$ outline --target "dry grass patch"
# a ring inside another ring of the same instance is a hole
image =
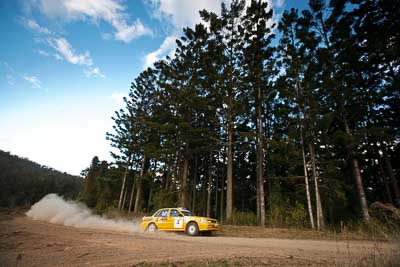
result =
[[[275,228],[252,226],[244,226],[222,225],[220,231],[216,234],[217,236],[236,237],[259,238],[295,239],[325,240],[353,240],[386,241],[395,239],[377,232],[373,233],[359,229],[358,231],[349,231],[337,232],[333,230],[318,231],[314,230],[306,229],[284,228]]]

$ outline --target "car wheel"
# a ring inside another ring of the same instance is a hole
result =
[[[158,230],[157,226],[153,223],[150,223],[147,228],[147,232],[152,233],[154,233],[158,231]]]
[[[191,235],[189,236],[194,236],[198,235],[199,231],[199,229],[197,223],[193,222],[190,222],[186,227],[186,234]]]

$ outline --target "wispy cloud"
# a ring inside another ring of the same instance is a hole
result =
[[[167,36],[158,49],[145,55],[144,62],[144,67],[151,66],[156,61],[172,53],[176,47],[175,42],[176,36],[180,36],[181,32],[184,27],[193,27],[202,20],[198,12],[203,9],[219,14],[221,10],[221,4],[224,3],[229,6],[232,1],[230,0],[205,0],[199,1],[177,0],[145,0],[146,4],[150,5],[151,11],[150,15],[169,26],[166,28]],[[268,2],[268,9],[276,7],[278,8],[284,5],[285,0],[262,0]],[[250,5],[252,0],[246,0],[246,5]],[[277,19],[273,19],[270,23],[272,25]]]
[[[143,25],[138,17],[131,25],[128,21],[128,14],[125,12],[126,8],[120,1],[116,0],[35,0],[31,0],[30,2],[32,6],[38,8],[42,13],[51,18],[59,18],[68,21],[85,20],[89,19],[95,22],[102,20],[108,23],[113,27],[115,31],[113,34],[115,39],[120,41],[129,42],[136,38],[146,35],[152,35],[152,30]]]
[[[6,78],[8,84],[12,86],[13,86],[15,85],[14,80],[14,79],[13,75],[9,74],[6,74],[5,78]]]
[[[40,26],[34,19],[22,17],[21,16],[20,21],[22,24],[22,25],[31,30],[37,33],[49,35],[53,33],[48,29],[46,27]]]
[[[115,39],[123,41],[127,43],[134,39],[144,35],[152,35],[152,31],[149,28],[145,27],[139,19],[137,19],[132,25],[128,25],[124,22],[123,21],[121,25],[120,22],[114,24],[114,26],[117,30],[118,31],[114,34],[115,38]]]
[[[94,68],[85,69],[84,72],[87,77],[96,77],[105,78],[106,76],[102,73],[98,67],[94,67]]]
[[[223,0],[206,0],[198,1],[176,0],[144,0],[151,7],[151,16],[159,20],[166,25],[165,30],[168,34],[158,49],[147,54],[144,58],[144,68],[151,67],[153,63],[173,53],[176,48],[175,39],[182,34],[180,33],[184,27],[194,27],[196,23],[200,22],[201,18],[198,11],[204,9],[217,13],[219,12]]]
[[[76,52],[75,50],[66,38],[60,38],[48,37],[47,40],[47,44],[54,49],[55,53],[51,53],[40,49],[35,51],[40,55],[47,57],[51,55],[58,60],[64,60],[69,63],[80,66],[84,66],[86,67],[83,71],[86,77],[99,77],[104,78],[106,77],[101,71],[99,67],[95,67],[89,51],[87,51],[80,53]]]
[[[35,51],[37,52],[36,53],[42,56],[47,57],[51,55],[47,52],[43,50],[39,49]]]
[[[41,83],[41,81],[35,76],[23,75],[22,78],[30,83],[33,88],[42,88]]]
[[[183,28],[188,26],[192,27],[201,20],[200,19],[199,10],[206,9],[206,10],[218,13],[222,2],[222,0],[206,0],[198,1],[176,0],[146,0],[146,2],[150,4],[152,8],[152,13],[153,17],[163,21],[171,24],[175,28],[179,29],[179,32]]]
[[[278,8],[282,7],[285,3],[285,0],[278,0],[274,1],[274,6],[278,7]]]
[[[35,38],[39,44],[45,44],[49,45],[54,49],[55,53],[52,53],[55,59],[60,60],[65,60],[65,61],[75,65],[91,67],[83,70],[87,77],[99,77],[103,78],[106,76],[100,71],[99,67],[93,67],[93,60],[90,55],[90,51],[85,51],[81,53],[76,52],[72,46],[66,38],[60,37],[54,37],[58,34],[52,32],[45,27],[38,24],[33,18],[28,18],[22,17],[18,19],[25,27],[41,35],[35,37]],[[121,32],[120,38],[130,38],[133,30],[128,27],[126,32]],[[50,53],[41,49],[35,51],[40,55],[46,57],[50,56]],[[52,0],[50,4],[50,2],[42,1],[42,4],[44,4],[52,10],[54,8]],[[35,87],[41,83],[35,83]],[[136,26],[140,28],[140,24]]]
[[[129,96],[125,93],[114,93],[111,95],[111,99],[113,99],[117,105],[122,105],[124,103],[123,99],[124,97],[128,97]]]
[[[150,67],[157,61],[163,58],[167,55],[171,55],[174,51],[176,47],[176,42],[174,41],[178,38],[174,35],[170,36],[168,36],[163,42],[160,47],[156,50],[150,53],[145,56],[145,68]]]
[[[85,52],[80,54],[75,52],[70,43],[64,38],[53,38],[48,40],[49,44],[57,51],[59,56],[64,59],[68,62],[72,64],[89,66],[93,65],[93,61],[90,56],[90,52],[86,51]]]
[[[0,65],[4,65],[6,70],[6,74],[5,77],[9,85],[14,86],[17,81],[23,80],[28,82],[31,84],[32,88],[38,88],[38,89],[42,88],[42,82],[35,76],[34,75],[22,74],[7,62],[3,61],[5,62],[0,62]]]

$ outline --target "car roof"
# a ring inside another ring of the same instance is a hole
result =
[[[165,208],[161,208],[158,210],[171,209],[176,209],[181,211],[182,210],[187,210],[188,212],[188,209],[181,207],[168,207],[170,208],[166,207]]]

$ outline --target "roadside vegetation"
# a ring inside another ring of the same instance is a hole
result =
[[[200,12],[203,21],[193,28],[185,28],[173,56],[155,63],[154,67],[146,69],[132,82],[128,97],[124,99],[125,107],[115,112],[113,130],[106,134],[112,146],[113,162],[102,161],[96,157],[82,174],[87,178],[80,199],[101,213],[115,210],[128,215],[149,214],[162,207],[184,206],[199,215],[215,217],[227,225],[269,226],[278,228],[327,230],[326,234],[361,231],[363,236],[375,231],[380,239],[398,234],[400,218],[398,208],[400,204],[399,173],[399,116],[400,38],[396,27],[400,22],[399,3],[384,1],[326,1],[311,0],[306,10],[287,9],[276,22],[266,2],[254,1],[246,8],[244,1],[237,0],[228,6],[223,5],[221,16],[204,10]]]
[[[69,199],[75,199],[83,189],[84,181],[83,177],[69,175],[69,174],[60,172],[50,167],[44,166],[37,163],[33,162],[28,159],[19,157],[8,152],[0,150],[0,207],[6,208],[25,207],[29,207],[46,195],[50,193],[55,193]]]
[[[246,8],[243,1],[234,1],[228,6],[223,5],[221,16],[204,10],[200,12],[203,21],[193,28],[185,28],[173,57],[168,57],[142,72],[132,83],[129,96],[124,99],[125,107],[115,112],[113,130],[106,135],[112,146],[113,162],[100,161],[96,156],[83,174],[86,178],[85,187],[79,199],[101,212],[115,210],[128,215],[149,214],[162,207],[183,206],[200,215],[214,217],[228,225],[254,225],[294,229],[315,229],[341,233],[349,231],[368,233],[375,230],[380,238],[397,233],[400,219],[398,207],[400,199],[398,164],[399,160],[399,107],[400,40],[397,29],[399,18],[397,4],[386,1],[326,1],[311,0],[306,10],[287,9],[276,22],[266,2],[254,1]]]

